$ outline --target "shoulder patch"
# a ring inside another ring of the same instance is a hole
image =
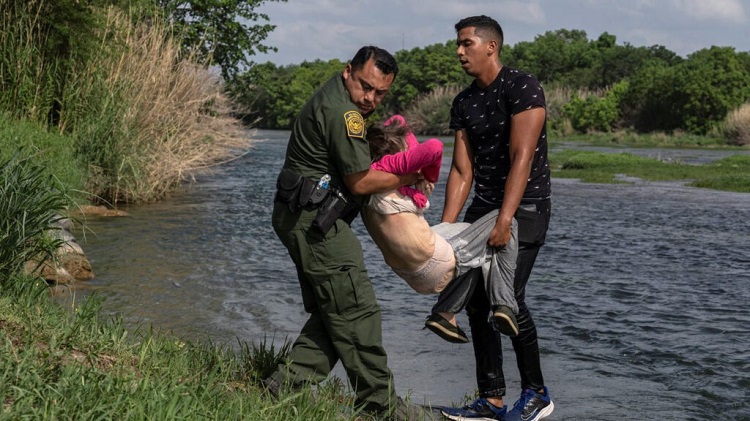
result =
[[[345,125],[346,124],[347,133],[348,137],[364,139],[365,128],[363,116],[357,111],[349,111],[344,114]]]

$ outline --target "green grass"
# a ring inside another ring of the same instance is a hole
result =
[[[717,136],[703,136],[685,133],[676,133],[672,134],[658,133],[651,133],[641,134],[622,130],[608,133],[574,134],[562,136],[556,134],[549,137],[556,142],[578,142],[596,146],[613,146],[617,145],[635,147],[687,147],[712,148],[716,147],[721,148],[740,148],[729,146],[727,139]]]
[[[48,173],[48,167],[42,162],[36,162],[35,156],[29,154],[27,148],[22,148],[6,160],[0,160],[0,235],[0,288],[6,285],[9,276],[22,270],[27,261],[35,261],[41,264],[45,260],[52,257],[54,252],[63,242],[49,235],[54,223],[63,218],[71,201],[60,182],[52,175]]]
[[[573,150],[569,149],[549,155],[553,170],[552,177],[577,178],[584,182],[607,183],[624,182],[617,180],[616,175],[624,175],[654,181],[685,181],[688,185],[719,190],[741,192],[750,192],[750,156],[742,155],[734,155],[705,165],[690,165],[678,162],[663,162],[654,158],[639,157],[628,153],[605,153]]]
[[[3,398],[0,419],[56,420],[61,419],[92,420],[116,419],[121,420],[174,419],[207,420],[325,420],[340,419],[340,405],[351,405],[351,398],[345,395],[341,383],[334,381],[316,389],[285,395],[278,400],[268,398],[259,387],[259,379],[267,375],[287,355],[288,343],[276,350],[265,338],[256,345],[241,344],[239,351],[224,345],[187,343],[166,333],[151,329],[129,332],[118,318],[102,319],[99,301],[94,295],[76,307],[65,308],[52,298],[45,283],[28,277],[16,276],[0,293],[0,394]]]
[[[0,162],[8,161],[18,150],[25,149],[31,160],[38,163],[43,163],[45,175],[54,175],[68,189],[72,191],[80,191],[84,190],[86,173],[85,166],[76,156],[74,146],[74,140],[67,136],[63,136],[49,131],[38,123],[14,119],[0,112]]]

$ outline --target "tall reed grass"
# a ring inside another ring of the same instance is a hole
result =
[[[453,98],[460,92],[462,88],[458,86],[439,86],[428,93],[420,96],[415,100],[413,104],[404,111],[404,115],[412,131],[417,134],[432,135],[448,135],[453,133],[448,127],[450,120],[450,109]]]
[[[84,158],[90,165],[90,192],[110,202],[148,202],[158,200],[190,175],[192,171],[204,169],[234,155],[248,144],[248,139],[239,121],[233,117],[232,103],[223,93],[220,78],[208,67],[195,61],[194,57],[182,55],[179,43],[167,22],[154,17],[148,24],[134,24],[130,17],[112,7],[107,14],[106,30],[101,36],[102,47],[95,58],[77,72],[65,95],[61,127],[72,132]]]
[[[746,103],[737,109],[729,113],[725,119],[719,131],[728,139],[730,144],[741,146],[750,145],[750,103]]]
[[[54,101],[56,66],[54,62],[47,59],[41,46],[47,41],[47,35],[39,24],[44,2],[36,0],[25,2],[14,0],[0,0],[0,110],[14,118],[30,119],[34,121],[46,121]]]

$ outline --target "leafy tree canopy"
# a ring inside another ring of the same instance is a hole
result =
[[[220,67],[222,76],[227,80],[234,78],[243,68],[251,67],[253,63],[249,58],[257,53],[265,53],[278,50],[274,47],[262,43],[276,26],[270,24],[268,15],[255,10],[267,1],[284,2],[288,0],[153,0],[172,19],[178,31],[183,31],[182,43],[185,49],[197,52],[199,57],[212,58],[212,63]]]

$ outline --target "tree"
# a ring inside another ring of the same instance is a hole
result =
[[[668,131],[680,129],[699,134],[704,134],[724,119],[728,112],[750,100],[750,71],[744,62],[742,54],[736,54],[732,47],[712,47],[691,54],[687,59],[673,66],[653,63],[645,67],[631,78],[630,88],[623,103],[625,114],[629,116],[634,126],[641,131],[663,130]]]
[[[542,35],[535,37],[534,42],[521,42],[501,53],[501,61],[509,65],[531,73],[544,83],[561,83],[571,86],[579,86],[579,77],[574,75],[581,71],[588,71],[596,61],[596,51],[589,44],[585,31],[560,29],[555,31],[549,31]]]
[[[301,107],[318,88],[334,74],[343,70],[346,64],[337,59],[333,59],[328,61],[316,60],[312,62],[304,62],[300,65],[277,66],[272,63],[259,64],[239,75],[229,84],[230,92],[249,113],[243,117],[246,123],[258,123],[260,127],[271,129],[281,129],[290,127]]]
[[[616,128],[619,118],[619,109],[621,99],[628,89],[628,82],[622,81],[615,85],[602,96],[590,95],[585,98],[582,98],[576,95],[563,107],[563,113],[570,121],[573,128],[578,131],[584,133],[592,131],[609,132]]]
[[[411,50],[402,50],[395,53],[395,57],[399,65],[399,73],[382,107],[393,113],[400,112],[421,95],[432,91],[439,87],[455,85],[466,86],[472,81],[461,68],[455,54],[455,41],[449,41],[443,44],[435,44],[420,48],[415,48]]]
[[[750,100],[750,73],[732,47],[714,47],[707,49],[702,49],[690,55],[686,61],[674,67],[676,74],[677,84],[672,91],[673,100],[681,105],[681,111],[684,127],[690,132],[704,134],[724,119],[729,112]]]
[[[263,13],[258,13],[255,9],[267,1],[284,2],[288,0],[154,0],[174,23],[177,30],[184,33],[182,37],[184,49],[198,53],[199,57],[210,58],[212,63],[220,67],[221,73],[225,80],[230,80],[236,76],[243,67],[251,67],[253,63],[249,58],[257,53],[276,52],[276,48],[261,44],[276,26],[268,23],[270,17]]]

